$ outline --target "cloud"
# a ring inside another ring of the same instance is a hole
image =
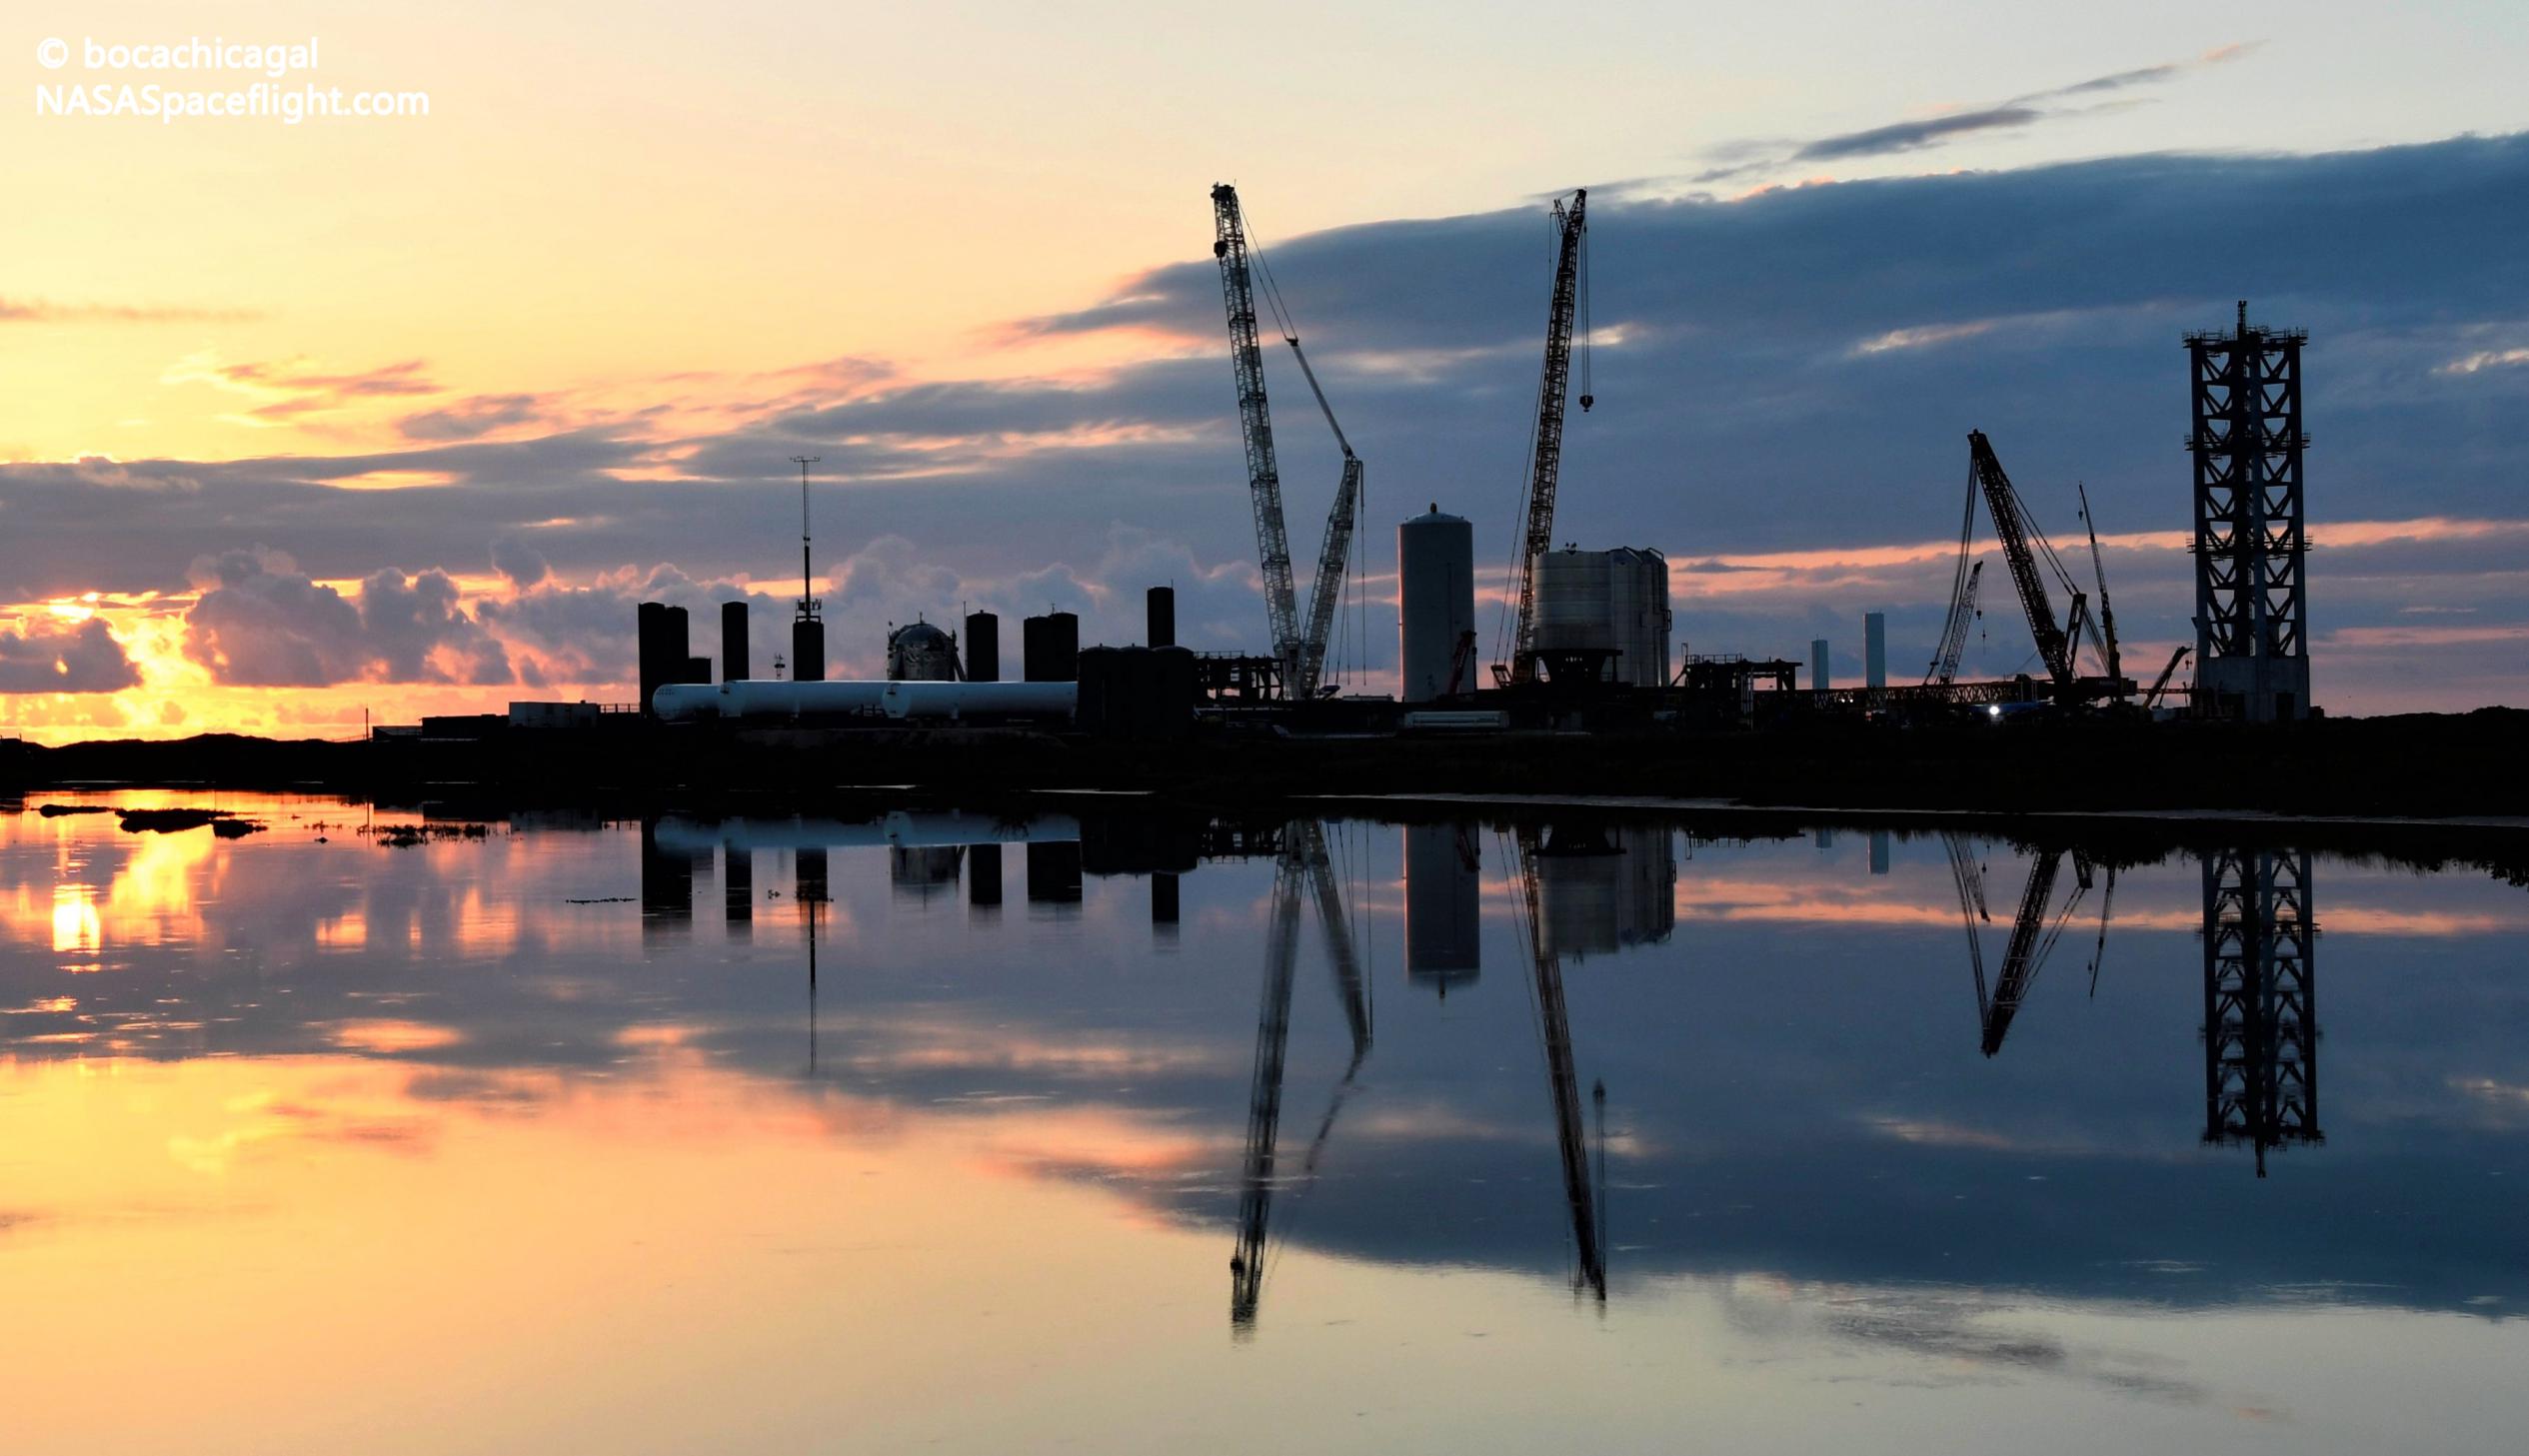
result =
[[[442,388],[425,376],[425,361],[412,359],[365,370],[334,370],[309,361],[221,363],[214,354],[190,356],[162,375],[162,384],[198,383],[258,401],[241,420],[251,424],[278,424],[309,415],[327,413],[370,400],[440,393]]]
[[[1788,161],[1799,162],[1834,160],[1881,155],[1921,149],[1965,132],[2022,128],[2053,114],[2029,105],[2009,105],[1948,114],[1923,120],[1894,123],[1807,142],[1791,153]]]
[[[192,573],[202,592],[187,616],[186,654],[225,686],[318,687],[353,681],[495,685],[515,681],[504,647],[459,605],[459,589],[446,573],[433,569],[412,577],[390,568],[367,575],[355,600],[297,570],[287,555],[259,548],[198,559]]]
[[[521,590],[530,589],[544,582],[550,575],[550,566],[542,554],[516,536],[503,536],[493,543],[490,554],[493,566],[506,579]]]
[[[103,619],[92,617],[71,624],[40,618],[16,629],[0,629],[0,694],[58,693],[87,694],[116,692],[139,686],[140,676],[121,644],[114,639]]]
[[[2512,349],[2476,351],[2436,368],[2435,374],[2462,376],[2493,370],[2529,367],[2529,347]]]
[[[204,308],[183,306],[68,304],[44,300],[0,297],[0,323],[182,323],[247,321],[261,316],[254,311]]]
[[[521,393],[471,397],[439,409],[408,415],[398,422],[398,431],[408,439],[430,442],[471,440],[496,431],[547,422],[551,418],[539,396]]]
[[[2065,107],[2053,103],[2094,97],[2172,82],[2193,71],[2234,61],[2254,52],[2257,42],[2217,47],[2192,60],[2167,62],[2111,73],[2035,92],[1997,104],[1951,111],[1820,138],[1797,145],[1783,157],[1746,160],[1749,143],[1724,144],[1715,155],[1734,159],[1728,165],[1702,174],[1700,180],[1713,181],[1788,164],[1828,162],[1902,154],[1938,146],[1958,136],[1981,132],[2023,129],[2041,122],[2083,115],[2097,106]]]

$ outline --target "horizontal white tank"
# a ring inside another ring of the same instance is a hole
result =
[[[713,719],[766,720],[874,715],[896,720],[949,720],[972,716],[1072,717],[1078,704],[1075,682],[1010,682],[986,683],[852,680],[799,681],[747,681],[719,684],[670,684],[655,691],[651,707],[666,722],[692,722]]]

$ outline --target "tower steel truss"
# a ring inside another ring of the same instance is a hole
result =
[[[2258,722],[2299,719],[2309,711],[2309,679],[2304,612],[2303,453],[2301,355],[2307,332],[2251,325],[2242,300],[2234,332],[2186,335],[2192,384],[2197,662],[2197,711]]]
[[[2206,1119],[2205,1142],[2250,1145],[2255,1149],[2257,1175],[2264,1177],[2267,1150],[2295,1142],[2321,1143],[2313,950],[2316,925],[2311,915],[2309,855],[2306,851],[2222,850],[2207,855],[2203,869]]]

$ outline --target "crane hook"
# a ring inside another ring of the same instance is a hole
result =
[[[1584,392],[1579,398],[1580,407],[1586,414],[1594,403],[1594,396]]]

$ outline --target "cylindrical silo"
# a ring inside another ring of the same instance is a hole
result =
[[[653,602],[643,602],[637,607],[637,658],[639,711],[646,715],[653,713],[652,699],[660,687],[680,680],[687,655],[684,610]]]
[[[822,682],[826,678],[825,643],[822,620],[802,618],[793,622],[791,676],[794,682]]]
[[[722,643],[722,682],[745,681],[751,677],[749,658],[748,625],[748,604],[742,600],[723,603],[721,609]]]
[[[1031,682],[1076,682],[1079,651],[1079,618],[1070,612],[1054,612],[1044,616],[1025,619],[1023,623],[1023,660],[1025,680]]]
[[[1668,569],[1664,555],[1655,549],[1618,548],[1605,553],[1609,563],[1610,630],[1619,655],[1614,665],[1614,682],[1644,687],[1665,686],[1670,672],[1668,641],[1671,624]]]
[[[1434,502],[1429,512],[1398,525],[1397,548],[1400,579],[1400,703],[1417,703],[1475,690],[1471,635],[1474,629],[1472,529],[1468,520],[1440,512]],[[1461,643],[1468,647],[1460,664]]]
[[[1176,619],[1174,590],[1170,587],[1160,586],[1148,589],[1146,600],[1147,632],[1147,646],[1156,649],[1176,646]]]
[[[1000,665],[998,641],[998,616],[991,613],[972,613],[965,619],[965,674],[968,683],[1000,682]]]
[[[1545,552],[1536,569],[1534,646],[1539,652],[1613,650],[1617,648],[1611,624],[1612,564],[1607,552],[1567,550]]]
[[[1095,645],[1077,655],[1075,674],[1079,690],[1075,719],[1076,728],[1090,735],[1100,737],[1121,736],[1127,710],[1118,649]]]

